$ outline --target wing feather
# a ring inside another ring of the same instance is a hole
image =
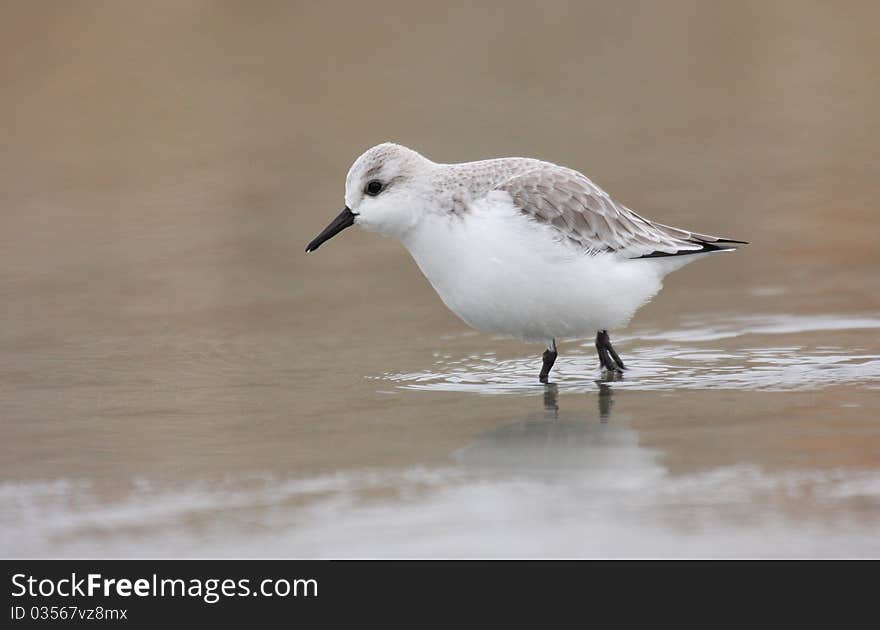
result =
[[[564,237],[579,244],[591,253],[613,252],[631,258],[683,255],[731,249],[745,242],[702,234],[650,221],[611,199],[608,194],[579,172],[547,163],[507,179],[496,188],[508,193],[519,210],[534,220],[552,226]]]

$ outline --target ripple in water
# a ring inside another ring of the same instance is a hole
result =
[[[866,350],[827,345],[827,339],[813,345],[790,345],[744,346],[733,348],[707,347],[708,342],[733,339],[747,335],[773,335],[776,342],[785,334],[880,329],[880,319],[866,317],[804,316],[787,315],[743,317],[710,325],[698,324],[672,331],[645,331],[629,336],[619,336],[617,346],[629,367],[624,377],[613,382],[614,387],[645,390],[694,389],[741,389],[775,391],[796,391],[841,384],[858,385],[872,389],[880,388],[880,354]],[[386,373],[383,377],[404,389],[471,392],[487,394],[537,391],[536,377],[540,362],[537,355],[513,359],[498,359],[493,352],[457,360],[441,357],[430,370],[406,373]],[[593,391],[600,374],[591,341],[577,354],[562,354],[553,371],[555,382],[571,391]]]

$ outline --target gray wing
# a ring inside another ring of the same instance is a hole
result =
[[[592,253],[615,252],[629,258],[640,258],[691,254],[730,249],[745,242],[696,233],[650,221],[611,199],[609,195],[579,172],[547,163],[548,164],[513,177],[500,184],[497,189],[508,193],[519,210],[536,221],[545,223],[557,229],[561,235]]]

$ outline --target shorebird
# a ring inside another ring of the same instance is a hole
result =
[[[582,173],[546,161],[516,157],[451,164],[436,163],[417,152],[398,144],[384,143],[371,148],[355,160],[346,177],[344,210],[306,247],[308,253],[351,225],[399,239],[447,307],[472,328],[546,344],[539,380],[546,384],[557,356],[557,340],[594,336],[601,370],[616,373],[626,368],[612,344],[607,331],[627,325],[636,311],[659,292],[665,275],[706,254],[732,250],[746,242],[702,234],[650,221],[617,202]]]

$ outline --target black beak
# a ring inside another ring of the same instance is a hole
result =
[[[316,250],[325,242],[343,230],[353,225],[355,221],[355,214],[346,206],[340,214],[316,237],[308,244],[305,251],[310,252]]]

